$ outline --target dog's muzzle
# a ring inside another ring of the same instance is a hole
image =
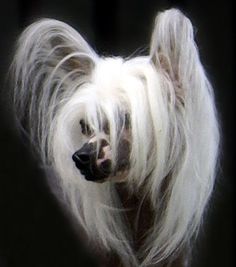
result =
[[[85,179],[91,181],[98,181],[96,182],[102,181],[111,175],[111,160],[109,159],[105,159],[104,156],[104,147],[108,146],[107,142],[103,139],[100,144],[99,152],[97,154],[97,144],[96,142],[92,143],[87,143],[83,145],[80,149],[73,154],[72,158],[75,163],[76,167],[80,170],[81,174],[84,175]]]

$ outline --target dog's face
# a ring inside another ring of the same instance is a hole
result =
[[[156,101],[151,103],[151,99],[159,99],[160,90],[156,90],[155,94],[150,93],[149,84],[154,79],[156,85],[159,87],[160,80],[156,73],[155,68],[146,56],[134,59],[126,60],[119,58],[103,58],[96,61],[96,65],[93,65],[86,80],[71,93],[65,100],[61,101],[59,108],[55,114],[54,124],[50,126],[53,128],[50,146],[52,150],[55,168],[60,172],[66,172],[65,176],[70,172],[74,180],[101,182],[122,182],[127,181],[130,185],[133,180],[143,182],[145,178],[151,172],[154,167],[154,157],[156,157],[155,135],[160,133],[159,129],[155,129],[153,121],[153,115],[150,107],[150,103],[157,113],[161,105]],[[68,168],[64,168],[65,164]]]
[[[130,146],[130,124],[129,115],[125,113],[125,117],[119,116],[119,121],[117,122],[120,139],[118,143],[116,163],[115,166],[112,166],[112,148],[110,142],[110,128],[109,123],[107,120],[98,128],[100,129],[99,133],[95,134],[95,132],[85,119],[81,119],[80,122],[81,134],[85,136],[87,140],[73,155],[72,158],[76,166],[79,170],[86,180],[97,182],[103,182],[109,179],[117,182],[121,182],[125,180],[125,174],[129,168]]]
[[[148,84],[148,79],[152,79],[157,80],[156,84],[160,84],[154,67],[146,57],[136,59],[124,60],[120,58],[107,58],[97,60],[96,65],[92,67],[89,73],[88,80],[85,82],[72,94],[64,101],[56,114],[55,126],[53,138],[53,151],[56,169],[67,161],[75,178],[91,181],[100,182],[108,181],[115,182],[122,182],[133,179],[142,181],[153,168],[153,162],[152,157],[155,157],[155,131],[150,106],[150,100],[158,97],[149,93]],[[151,104],[157,106],[155,111],[159,111],[158,103]],[[161,90],[157,90],[158,95]]]

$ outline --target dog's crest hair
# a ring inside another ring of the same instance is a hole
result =
[[[77,31],[66,24],[52,19],[43,19],[29,26],[20,37],[13,65],[13,71],[15,84],[14,95],[14,104],[19,122],[29,134],[32,141],[41,155],[43,164],[52,166],[58,176],[64,193],[77,220],[91,239],[103,245],[106,249],[114,251],[120,256],[125,266],[148,266],[167,258],[188,241],[197,233],[206,206],[213,189],[219,139],[218,127],[212,89],[202,66],[194,40],[191,22],[178,10],[172,9],[158,14],[151,41],[149,55],[127,60],[120,58],[103,58],[98,56]],[[149,196],[154,212],[154,223],[147,233],[146,240],[139,251],[133,251],[131,237],[124,221],[124,212],[115,188],[115,183],[107,182],[100,184],[88,182],[82,177],[70,157],[85,142],[78,125],[81,118],[85,119],[95,132],[99,132],[102,123],[105,119],[109,121],[113,163],[116,158],[119,134],[116,124],[118,117],[130,114],[131,138],[130,169],[127,180],[129,189],[138,190],[142,187],[145,196]],[[164,194],[160,188],[168,180]]]

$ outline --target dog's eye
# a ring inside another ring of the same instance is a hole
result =
[[[130,124],[130,116],[127,112],[125,115],[125,128],[128,129],[129,129],[131,125]]]
[[[85,121],[84,119],[81,119],[80,122],[82,134],[86,135],[87,136],[91,136],[92,135],[92,131],[89,126]]]
[[[103,127],[103,130],[105,134],[109,135],[110,133],[109,123],[106,121]]]

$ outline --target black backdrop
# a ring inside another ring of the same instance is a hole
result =
[[[108,1],[84,0],[34,0],[0,0],[0,75],[1,81],[0,116],[0,239],[0,267],[25,267],[96,266],[96,261],[82,245],[77,236],[76,230],[71,224],[67,214],[61,209],[48,187],[43,174],[34,157],[23,143],[17,136],[12,120],[11,110],[8,103],[9,88],[4,81],[14,49],[15,40],[24,27],[37,18],[44,17],[57,18],[69,23],[82,33],[97,51],[106,55],[110,54],[127,56],[134,52],[141,51],[147,49],[153,23],[156,12],[172,6],[181,8],[193,21],[197,33],[196,38],[200,49],[201,57],[210,78],[215,88],[216,98],[222,126],[223,139],[222,144],[221,167],[214,194],[204,228],[194,251],[193,267],[226,267],[233,266],[233,194],[233,157],[233,108],[234,99],[232,82],[233,78],[232,64],[234,54],[232,24],[233,5],[231,1],[173,0],[112,0]]]

